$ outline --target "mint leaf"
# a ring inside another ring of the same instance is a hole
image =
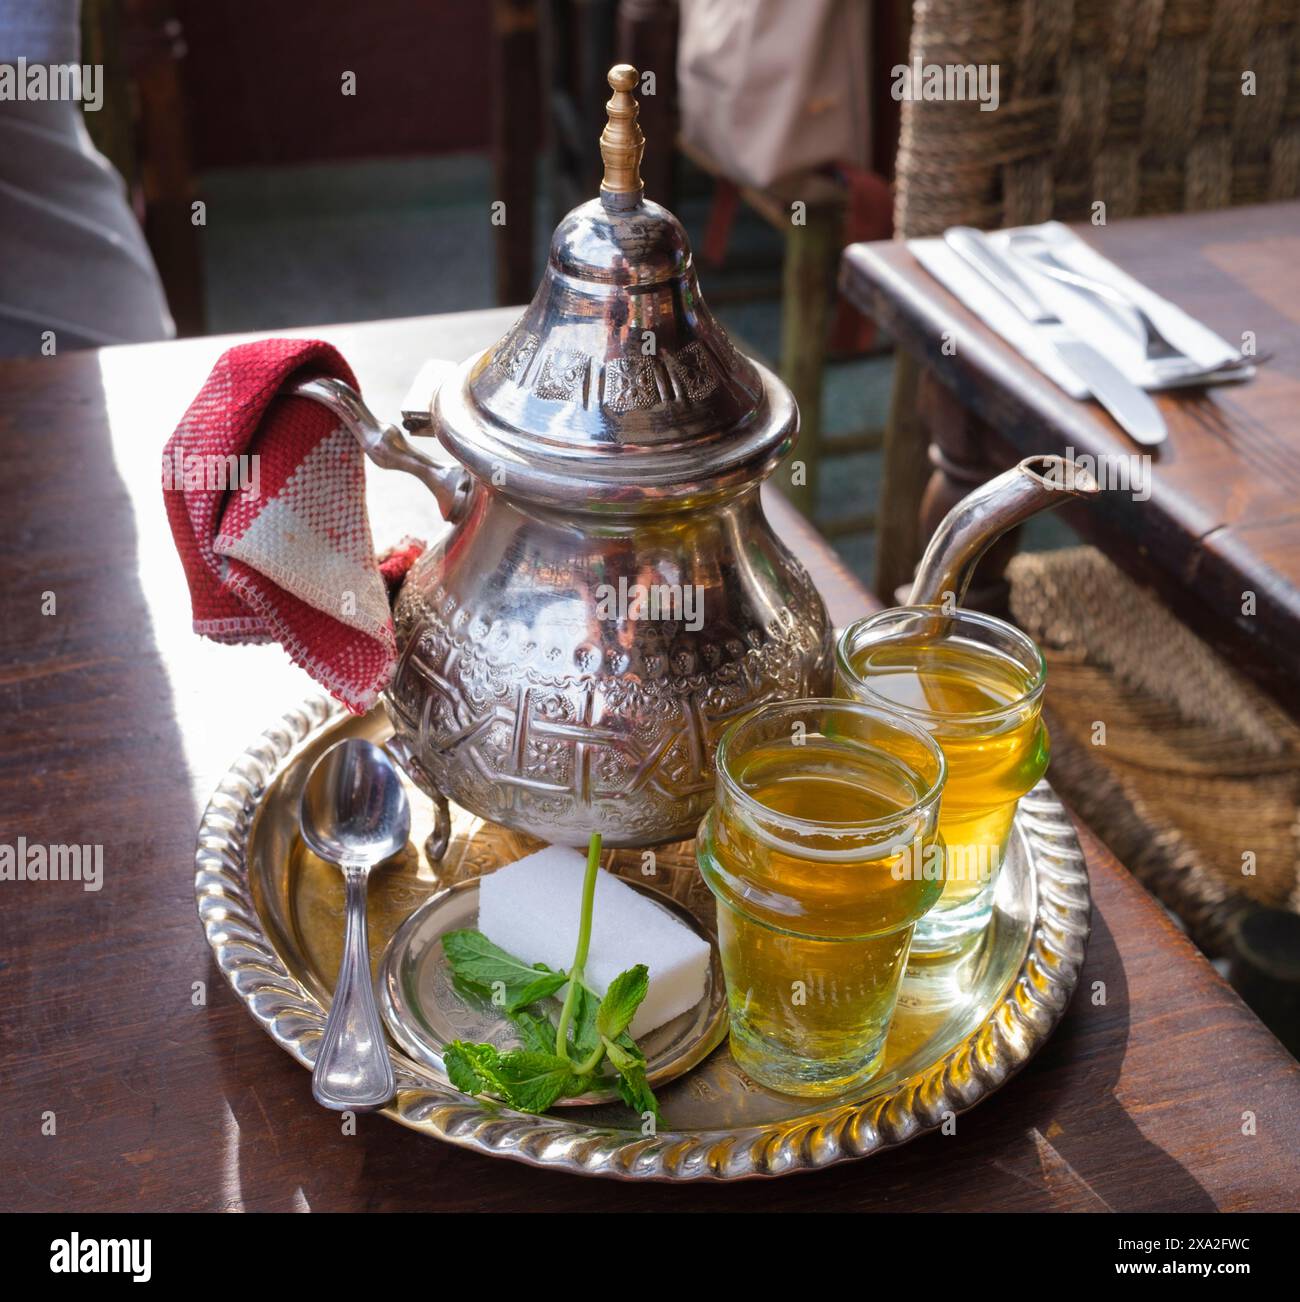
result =
[[[645,1060],[638,1048],[633,1044],[631,1050],[620,1042],[605,1038],[604,1043],[611,1063],[618,1070],[632,1070],[638,1067],[644,1068]]]
[[[631,1052],[623,1044],[605,1037],[604,1042],[610,1062],[618,1072],[617,1089],[620,1097],[627,1106],[639,1114],[650,1112],[655,1118],[657,1124],[662,1124],[663,1120],[656,1097],[647,1082],[644,1058],[634,1044]]]
[[[489,989],[499,981],[509,990],[522,989],[536,980],[539,974],[549,972],[545,965],[529,966],[519,959],[496,946],[477,930],[464,929],[446,933],[441,939],[444,951],[455,975],[465,981]]]
[[[443,1052],[444,1067],[453,1086],[464,1093],[474,1095],[499,1089],[497,1074],[500,1062],[500,1057],[495,1047],[489,1044],[452,1041]]]
[[[542,963],[530,967],[489,941],[482,933],[470,928],[447,933],[442,938],[444,952],[452,969],[453,987],[488,995],[503,987],[506,998],[505,1011],[510,1015],[554,994],[568,982],[566,973],[552,971]]]
[[[517,1032],[523,1048],[530,1051],[553,1054],[556,1046],[556,1028],[549,1018],[536,1015],[522,1009],[509,1014],[510,1020]]]
[[[540,1113],[549,1109],[562,1096],[584,1092],[585,1081],[574,1072],[570,1063],[557,1055],[526,1050],[515,1050],[501,1057],[497,1065],[499,1080],[511,1105],[525,1112]]]
[[[506,1008],[507,1014],[512,1014],[540,1000],[551,996],[567,983],[569,978],[564,972],[547,972],[534,973],[534,980],[516,992],[511,992]]]
[[[648,991],[648,968],[639,964],[615,977],[600,1004],[596,1017],[596,1028],[599,1034],[607,1040],[615,1039],[626,1030]]]
[[[602,1041],[596,1025],[599,1000],[586,986],[579,985],[576,990],[573,1017],[573,1027],[572,1046],[576,1057],[586,1059]]]
[[[647,1113],[652,1114],[658,1127],[664,1124],[657,1099],[645,1079],[644,1068],[626,1073],[620,1073],[616,1083],[616,1088],[621,1099],[632,1111],[643,1117]]]
[[[566,974],[554,972],[541,963],[530,967],[514,956],[501,949],[476,930],[466,929],[448,933],[442,937],[444,952],[452,970],[452,985],[460,992],[471,991],[490,1000],[493,1008],[502,1009],[509,1015],[553,994],[567,982]]]
[[[635,1041],[625,1032],[617,1037],[616,1043],[630,1054],[638,1061],[644,1064],[646,1060],[643,1053]]]
[[[452,988],[463,1003],[470,1009],[489,1016],[500,1014],[501,1008],[493,1002],[491,989],[465,980],[457,975],[453,969],[450,978]]]

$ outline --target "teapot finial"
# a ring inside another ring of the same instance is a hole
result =
[[[607,79],[614,93],[606,104],[608,120],[600,139],[600,146],[605,168],[604,176],[600,187],[602,200],[607,206],[620,207],[632,205],[640,201],[644,186],[638,170],[646,142],[637,122],[639,108],[632,91],[637,84],[639,73],[630,64],[620,63],[610,68]]]

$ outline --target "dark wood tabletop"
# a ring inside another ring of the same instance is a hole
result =
[[[813,1175],[728,1186],[652,1187],[557,1175],[441,1145],[372,1115],[344,1136],[338,1116],[313,1105],[309,1074],[274,1045],[223,982],[197,923],[192,885],[195,829],[210,792],[245,744],[314,686],[274,647],[229,649],[193,637],[185,583],[165,525],[159,488],[159,448],[228,339],[206,339],[0,364],[0,704],[0,843],[102,844],[104,889],[85,893],[77,883],[0,882],[0,1207],[6,1210],[779,1209],[1272,1209],[1300,1207],[1300,1068],[1122,869],[1085,833],[1095,902],[1092,942],[1082,982],[1065,1020],[1040,1056],[994,1097],[959,1119],[955,1135],[929,1135],[887,1154]],[[462,356],[502,335],[513,316],[492,312],[306,331],[339,345],[376,409],[394,416],[417,365],[430,356]],[[820,540],[773,494],[770,514],[818,579],[837,621],[849,620],[872,603]],[[414,480],[375,472],[369,506],[379,544],[433,528],[433,509]]]
[[[1071,523],[1135,578],[1152,584],[1198,633],[1248,672],[1293,713],[1300,716],[1300,333],[1300,201],[1193,214],[1140,218],[1071,228],[1113,262],[1238,346],[1248,341],[1266,359],[1250,383],[1166,392],[1157,398],[1168,427],[1168,442],[1152,451],[1150,501],[1116,491],[1070,513]],[[1098,457],[1143,453],[1096,404],[1076,402],[1021,357],[923,268],[903,241],[854,245],[844,255],[841,284],[853,301],[880,324],[1005,445],[1005,458],[1067,450]],[[1254,613],[1245,610],[1247,592],[1256,596]]]

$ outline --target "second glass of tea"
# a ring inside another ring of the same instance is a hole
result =
[[[718,901],[719,942],[726,981],[733,1057],[753,1079],[780,1092],[803,1095],[839,1095],[878,1072],[915,924],[939,898],[944,885],[936,838],[945,764],[941,750],[925,731],[881,707],[840,700],[811,699],[765,705],[736,721],[722,736],[717,751],[717,800],[699,829],[697,855],[702,874]]]
[[[836,695],[894,709],[935,738],[943,749],[949,769],[939,827],[945,850],[945,887],[939,903],[917,928],[913,949],[916,954],[946,954],[963,948],[991,919],[998,872],[1006,855],[1018,801],[1043,778],[1049,755],[1048,735],[1040,717],[1046,672],[1037,644],[1018,629],[994,617],[959,608],[949,613],[938,607],[902,607],[883,611],[852,624],[841,636],[836,653]]]

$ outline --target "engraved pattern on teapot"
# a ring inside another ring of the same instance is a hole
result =
[[[660,637],[621,648],[613,632],[599,645],[584,640],[567,656],[518,619],[492,619],[460,604],[440,581],[423,593],[419,582],[407,581],[396,607],[398,641],[405,649],[386,701],[396,730],[416,764],[416,780],[482,815],[554,841],[583,841],[593,826],[604,826],[613,845],[689,837],[713,798],[715,741],[726,724],[759,703],[824,689],[827,629],[822,604],[803,567],[790,567],[788,601],[763,628],[707,625],[707,633],[693,634],[669,624]]]
[[[576,349],[560,348],[542,352],[540,363],[536,364],[541,343],[537,335],[522,328],[522,317],[497,347],[490,363],[498,372],[543,399],[587,405],[591,392],[612,412],[626,412],[638,407],[646,409],[681,401],[700,402],[712,395],[720,382],[718,367],[701,341],[691,341],[675,351],[665,347],[652,356],[636,351],[601,362]],[[719,350],[726,361],[738,356],[730,339],[719,339]]]

